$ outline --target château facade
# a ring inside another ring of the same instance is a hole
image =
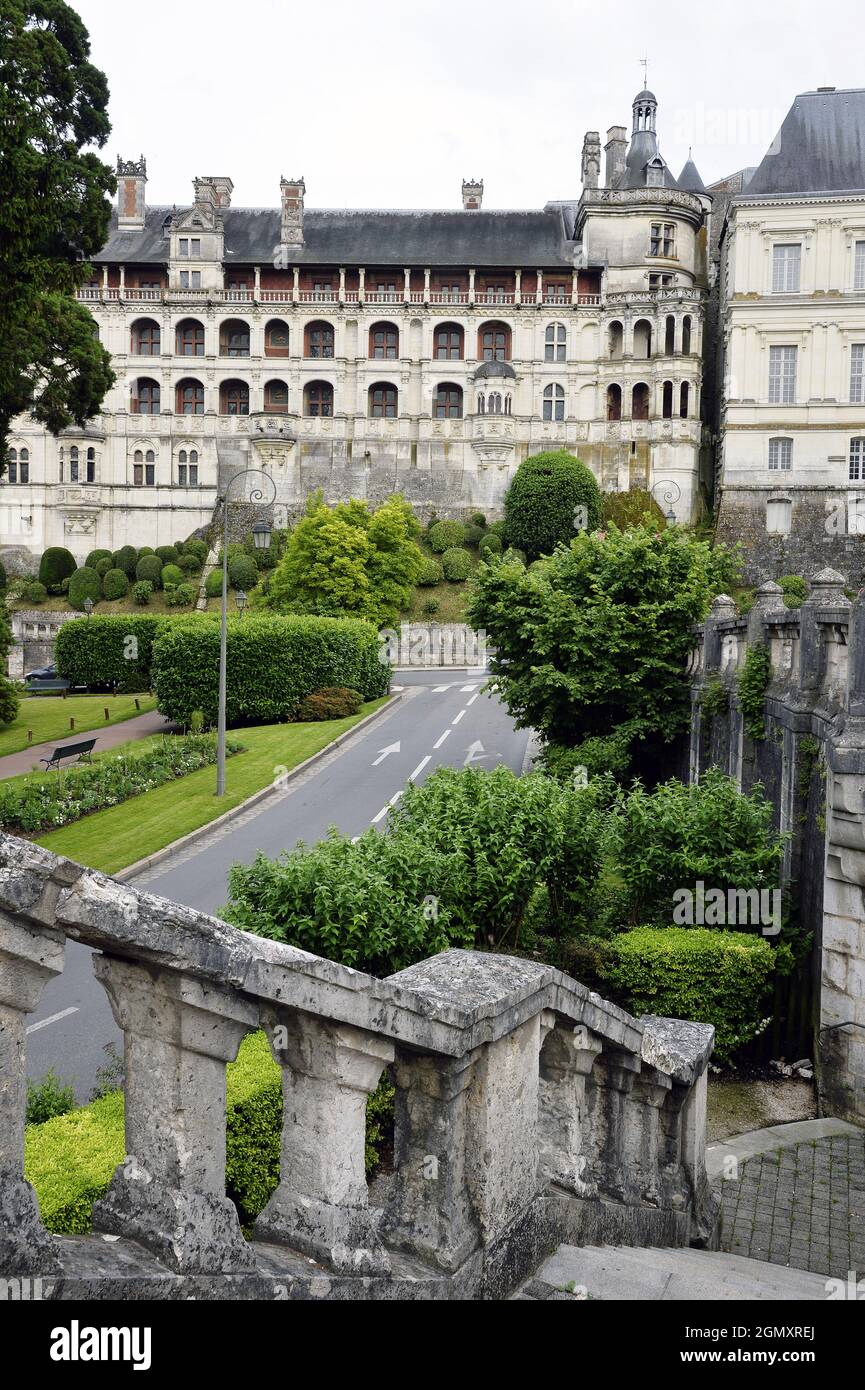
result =
[[[464,181],[457,211],[325,211],[306,209],[304,179],[281,179],[278,208],[234,208],[230,177],[196,177],[192,204],[178,208],[146,204],[146,161],[117,161],[118,191],[108,242],[93,262],[94,278],[81,290],[118,375],[98,418],[57,438],[22,416],[9,440],[8,470],[2,482],[3,546],[34,552],[61,543],[81,558],[94,547],[169,543],[209,523],[226,478],[243,466],[266,467],[277,483],[279,521],[297,513],[317,487],[329,501],[403,492],[421,514],[461,516],[475,507],[495,517],[519,461],[540,449],[567,448],[582,457],[606,490],[651,487],[680,520],[695,520],[708,496],[708,450],[701,418],[708,196],[691,161],[676,180],[657,148],[655,96],[646,90],[634,100],[631,139],[620,125],[608,130],[602,180],[600,136],[589,131],[582,152],[582,196],[534,210],[484,211],[482,182]]]

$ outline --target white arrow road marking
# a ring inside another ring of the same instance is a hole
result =
[[[463,717],[466,711],[464,709],[459,711],[459,712],[456,716],[452,721],[452,725],[456,725]]]
[[[451,733],[451,729],[447,729],[439,738],[434,745],[434,750],[437,750]]]
[[[372,766],[376,766],[383,762],[388,755],[392,753],[399,753],[401,750],[401,743],[398,741],[380,750],[379,756],[373,761]]]
[[[463,765],[466,766],[474,762],[482,760],[490,756],[484,752],[483,746],[480,741],[476,741],[468,748],[466,757]]]
[[[391,690],[395,692],[400,692],[404,691],[405,687],[401,685],[392,685]]]
[[[461,687],[461,693],[466,693],[478,690],[476,684],[468,684]]]
[[[42,1020],[26,1028],[26,1033],[29,1034],[62,1019],[67,1016],[79,1011],[78,1007],[69,1007]]]
[[[414,782],[425,767],[431,760],[430,755],[426,755],[411,774],[408,780]]]

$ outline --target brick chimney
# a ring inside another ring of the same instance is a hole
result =
[[[584,188],[598,188],[601,165],[601,149],[599,133],[595,131],[588,131],[585,135],[582,153],[581,170],[582,183]]]
[[[607,130],[607,142],[605,146],[606,161],[605,168],[605,188],[611,188],[625,169],[627,146],[627,129],[622,126],[613,126]]]
[[[462,180],[462,200],[464,210],[481,210],[484,185],[482,180]]]
[[[290,180],[282,177],[280,182],[281,202],[281,234],[280,239],[282,244],[302,246],[304,242],[303,222],[304,212],[305,183],[303,178]]]
[[[217,208],[225,208],[230,207],[233,188],[233,181],[228,176],[204,176],[199,183],[213,185]]]
[[[124,161],[119,155],[117,159],[117,198],[118,230],[142,230],[145,225],[145,187],[147,179],[145,158],[142,154],[139,161]]]
[[[196,177],[193,181],[195,207],[215,213],[218,206],[217,193],[213,179],[209,177]]]

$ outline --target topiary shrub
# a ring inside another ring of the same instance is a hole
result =
[[[480,526],[470,524],[465,527],[464,544],[471,548],[477,548],[486,534],[484,528]]]
[[[716,1030],[715,1055],[723,1061],[758,1034],[775,964],[775,954],[765,937],[706,928],[638,927],[615,937],[610,944],[610,957],[601,967],[601,973],[626,1008],[638,1016],[651,1014],[712,1024]]]
[[[500,519],[491,524],[488,528],[488,534],[491,533],[500,536],[504,542],[505,528],[505,523],[504,519]]]
[[[162,562],[154,553],[140,557],[136,565],[135,576],[140,581],[149,581],[155,590],[162,587]]]
[[[626,492],[603,493],[602,498],[601,523],[605,526],[614,524],[621,530],[640,525],[650,526],[657,530],[664,529],[667,524],[665,514],[655,498],[648,490],[636,488]]]
[[[455,521],[438,521],[429,529],[428,536],[429,544],[435,552],[442,553],[450,548],[462,546],[465,540],[466,528],[462,523]]]
[[[105,559],[112,560],[112,552],[105,549],[95,549],[89,553],[85,561],[85,567],[96,568],[98,561]]]
[[[487,526],[486,516],[482,513],[477,511],[471,514],[470,519],[470,524],[483,530],[485,530]]]
[[[197,595],[197,590],[190,584],[184,582],[177,585],[168,587],[166,591],[166,605],[170,607],[183,606],[188,606],[193,603]]]
[[[788,608],[800,607],[807,597],[808,590],[807,581],[801,576],[793,574],[783,576],[777,581],[782,590],[784,602]]]
[[[229,559],[229,581],[232,589],[237,590],[249,591],[255,587],[258,581],[258,570],[254,561],[247,554],[240,554]]]
[[[205,581],[205,590],[207,597],[217,597],[221,596],[222,590],[222,571],[221,567],[216,567],[210,571]]]
[[[143,546],[138,548],[138,558],[139,560],[145,556],[155,554],[154,548],[147,546]]]
[[[445,579],[451,582],[460,582],[467,579],[471,571],[472,565],[468,552],[461,548],[453,547],[446,550],[442,556],[442,568]]]
[[[176,564],[168,563],[163,566],[161,573],[161,579],[163,588],[175,586],[182,583],[184,579],[183,571]]]
[[[526,562],[526,556],[524,552],[513,547],[509,547],[503,554],[503,559],[508,562],[515,561],[525,566]]]
[[[564,451],[550,451],[531,456],[520,464],[505,498],[504,537],[507,544],[523,550],[531,560],[552,552],[558,544],[570,542],[579,531],[594,531],[599,525],[601,514],[601,496],[596,480],[590,470],[574,456]]]
[[[147,580],[139,580],[132,586],[132,594],[135,604],[139,606],[148,606],[154,587],[151,581]]]
[[[160,627],[169,622],[168,618],[151,615],[126,613],[112,616],[94,616],[88,620],[66,622],[60,629],[55,640],[55,660],[59,673],[74,685],[103,685],[129,690],[147,690],[150,686],[153,641]]]
[[[351,716],[359,711],[363,702],[362,693],[342,685],[323,688],[306,696],[300,703],[296,717],[300,721],[311,721],[335,719]]]
[[[129,581],[125,572],[120,569],[109,569],[103,579],[103,594],[106,600],[117,600],[126,597],[129,589]]]
[[[84,611],[85,599],[90,598],[95,605],[102,597],[102,580],[96,570],[88,567],[83,567],[76,570],[70,577],[68,593],[68,600],[71,607],[79,611]],[[73,626],[73,623],[65,626]]]
[[[103,580],[108,572],[114,569],[112,557],[108,557],[104,557],[99,560],[92,566]],[[118,572],[124,573],[122,570]]]
[[[491,555],[497,555],[502,553],[503,547],[501,537],[495,533],[488,533],[481,541],[479,547],[479,554],[482,559],[486,559]]]
[[[419,586],[429,586],[441,583],[444,577],[442,566],[440,562],[435,559],[430,557],[425,560],[417,582]]]
[[[207,543],[201,539],[193,537],[183,543],[183,553],[194,555],[199,561],[203,565],[207,557],[209,550]]]
[[[179,568],[186,574],[198,574],[201,570],[201,564],[197,557],[191,553],[181,553],[178,558],[177,563]]]
[[[126,544],[113,554],[114,567],[122,569],[127,576],[131,578],[135,576],[135,571],[138,560],[138,553],[135,547]]]
[[[60,586],[64,578],[70,577],[75,571],[77,566],[74,557],[68,549],[61,547],[50,547],[44,551],[40,560],[38,575],[39,580],[49,592],[60,592]]]
[[[157,546],[155,552],[164,565],[177,563],[179,553],[177,549],[174,545]]]
[[[25,601],[35,605],[43,603],[47,598],[47,590],[44,584],[37,581],[29,581],[23,587],[21,593]]]

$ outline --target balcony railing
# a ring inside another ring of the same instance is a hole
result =
[[[541,304],[545,306],[566,308],[572,305],[595,307],[605,302],[600,294],[580,294],[543,292],[540,300],[533,289],[520,292],[478,291],[471,299],[468,291],[432,290],[411,290],[407,299],[404,291],[365,291],[362,300],[359,289],[331,290],[294,290],[290,287],[258,290],[230,286],[223,289],[204,287],[192,289],[85,286],[78,290],[76,297],[83,302],[209,302],[231,304],[312,303],[332,305],[340,303],[356,305],[362,302],[372,305],[386,304],[475,305],[485,307]],[[667,290],[609,294],[606,302],[613,303],[682,300],[698,301],[702,296],[699,290]]]

